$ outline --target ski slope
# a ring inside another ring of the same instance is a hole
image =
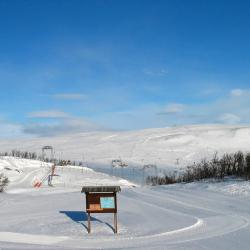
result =
[[[10,182],[6,191],[9,193],[35,192],[39,192],[39,188],[38,190],[33,187],[36,181],[44,180],[43,184],[41,188],[45,190],[49,191],[48,182],[47,178],[51,171],[51,164],[35,160],[22,159],[11,157],[2,157],[0,160],[0,173],[4,173],[8,178]],[[107,175],[107,174],[100,173],[86,167],[80,167],[72,166],[66,165],[68,166],[56,166],[55,175],[52,182],[55,189],[63,189],[78,190],[84,185],[115,185],[126,186],[136,186],[132,183],[123,179]]]
[[[46,181],[39,190],[32,187],[34,180],[42,178],[51,166],[39,161],[2,157],[0,161],[0,171],[9,177],[10,183],[6,193],[0,194],[0,249],[136,249],[171,249],[176,250],[197,249],[249,249],[250,241],[250,215],[249,211],[250,203],[250,183],[242,180],[228,179],[223,182],[208,181],[189,184],[181,184],[153,187],[140,187],[126,180],[94,171],[86,167],[76,167],[72,166],[56,167],[56,175],[53,179],[53,187],[48,187]],[[211,157],[215,151],[222,152],[248,151],[250,147],[250,128],[242,126],[227,126],[208,125],[204,126],[192,126],[125,132],[95,132],[51,138],[38,138],[31,140],[0,141],[1,150],[10,150],[14,148],[40,152],[41,147],[45,145],[52,145],[56,150],[56,154],[66,159],[82,159],[84,153],[85,160],[91,164],[102,165],[110,168],[110,161],[120,157],[131,164],[155,163],[159,166],[169,168],[174,167],[180,167],[204,157]],[[87,217],[85,213],[85,196],[80,193],[82,185],[122,185],[122,191],[118,195],[118,235],[114,235],[112,225],[112,214],[92,214],[92,235],[87,234]],[[179,158],[179,165],[174,164]]]
[[[45,145],[51,145],[55,148],[56,157],[62,159],[83,160],[93,165],[99,164],[109,167],[112,159],[121,159],[131,165],[137,166],[145,164],[154,164],[162,168],[181,167],[199,160],[203,158],[210,158],[216,151],[220,154],[234,152],[239,150],[246,151],[250,150],[250,126],[208,125],[189,125],[191,126],[170,127],[166,128],[150,129],[136,131],[94,132],[82,133],[71,135],[65,135],[56,137],[27,139],[3,140],[0,141],[0,147],[3,152],[5,150],[9,151],[13,149],[35,151],[41,154],[41,148]]]
[[[0,249],[226,249],[249,249],[250,217],[249,210],[250,196],[233,195],[229,192],[225,193],[211,190],[209,186],[214,184],[208,183],[198,183],[185,185],[182,184],[150,188],[123,188],[118,197],[118,235],[114,235],[112,227],[112,214],[92,214],[92,234],[87,234],[87,217],[85,213],[85,197],[79,191],[70,191],[60,192],[57,188],[49,192],[42,188],[38,193],[30,192],[14,194],[4,194],[0,195],[1,208],[0,213]],[[233,185],[229,180],[229,183],[217,183],[214,187]]]
[[[49,165],[38,161],[20,159],[9,157],[3,157],[0,161],[0,172],[4,172],[10,178],[10,184],[5,193],[0,194],[0,249],[115,249],[248,249],[250,242],[249,236],[250,230],[250,215],[249,211],[250,201],[250,183],[245,181],[232,179],[221,182],[206,181],[189,184],[181,184],[153,187],[140,187],[119,178],[96,172],[90,169],[70,166],[56,167],[56,172],[58,176],[53,179],[53,187],[49,187],[46,183],[38,189],[32,187],[33,179],[43,175],[45,170],[51,167]],[[80,193],[82,185],[122,185],[122,191],[118,195],[118,234],[114,236],[112,214],[92,214],[92,234],[87,234],[87,217],[85,212],[85,195]]]

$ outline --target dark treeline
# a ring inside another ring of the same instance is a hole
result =
[[[37,154],[34,152],[23,151],[17,150],[11,150],[11,152],[4,152],[0,153],[1,156],[9,156],[16,157],[20,158],[29,159],[37,160],[39,158]]]
[[[15,149],[8,152],[0,152],[0,156],[8,156],[20,158],[25,159],[38,160],[46,162],[54,163],[57,165],[61,166],[68,165],[78,166],[82,166],[84,165],[83,162],[79,161],[75,161],[58,159],[54,158],[53,159],[46,157],[41,156],[43,155],[38,155],[38,154],[34,152],[15,150]]]
[[[183,182],[184,183],[192,182],[206,179],[213,178],[222,180],[225,177],[231,176],[244,178],[246,180],[250,180],[250,153],[245,154],[239,151],[239,152],[232,154],[225,154],[219,159],[216,152],[214,156],[210,161],[205,160],[205,159],[198,163],[194,163],[192,166],[187,166],[186,170],[178,175],[172,174],[166,174],[162,177],[158,176],[151,176],[147,177],[146,183],[149,185],[164,185]]]

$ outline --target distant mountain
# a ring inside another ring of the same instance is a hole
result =
[[[54,137],[45,137],[33,139],[7,140],[0,141],[0,151],[17,149],[40,152],[43,145],[53,145],[57,158],[77,160],[83,160],[88,162],[104,164],[109,166],[112,159],[121,159],[131,164],[155,164],[162,167],[167,166],[183,166],[203,158],[210,158],[216,151],[220,154],[227,152],[234,152],[239,150],[246,151],[250,151],[250,126],[203,125],[192,125],[188,126],[184,126],[161,128],[149,129],[136,131],[116,132],[90,132]]]

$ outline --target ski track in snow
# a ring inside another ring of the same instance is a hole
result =
[[[0,232],[0,241],[14,243],[34,244],[60,247],[92,249],[98,249],[125,248],[132,248],[149,249],[158,245],[162,246],[167,245],[173,245],[204,239],[216,237],[234,232],[240,230],[249,226],[249,219],[241,215],[236,215],[220,211],[216,208],[216,210],[203,208],[196,203],[190,204],[179,200],[183,199],[178,197],[174,200],[169,197],[168,191],[155,189],[154,191],[148,189],[149,194],[147,192],[147,188],[138,188],[126,191],[121,195],[121,199],[125,200],[125,203],[138,205],[140,207],[150,209],[153,207],[157,213],[163,210],[171,216],[176,213],[176,218],[183,216],[190,216],[182,211],[184,206],[198,210],[208,210],[205,212],[211,212],[213,215],[201,218],[192,216],[195,221],[193,224],[169,231],[168,230],[160,232],[161,233],[133,236],[127,236],[125,234],[114,236],[101,237],[99,239],[98,235],[88,237],[86,235],[81,238],[74,238],[63,236],[56,236],[32,234],[12,232]],[[23,218],[20,214],[19,216],[14,216],[13,221]],[[176,206],[174,211],[170,209],[167,204]],[[31,218],[35,218],[39,216],[39,213],[31,215]],[[151,218],[153,224],[155,218]],[[192,199],[195,200],[195,194]],[[166,193],[166,197],[162,196]],[[141,200],[137,198],[141,196]]]
[[[19,185],[24,183],[25,185],[26,183],[26,182],[29,178],[31,181],[31,177],[34,176],[35,173],[37,173],[41,172],[41,169],[36,169],[34,170],[33,170],[27,174],[25,175],[20,179],[11,185],[13,186],[11,187],[15,186],[19,186]]]
[[[104,215],[103,220],[99,215],[93,214],[93,234],[88,235],[85,226],[87,222],[84,218],[78,219],[71,218],[68,214],[77,214],[83,217],[85,209],[85,197],[80,192],[81,183],[96,184],[111,183],[119,184],[121,180],[93,171],[83,171],[75,167],[58,168],[61,180],[56,180],[54,189],[45,186],[39,190],[33,189],[30,185],[34,175],[43,173],[45,169],[36,162],[26,161],[20,164],[22,172],[11,171],[5,172],[14,176],[15,182],[10,185],[9,193],[1,194],[0,199],[0,249],[2,250],[2,243],[6,244],[4,249],[8,249],[8,244],[15,249],[21,248],[23,249],[43,246],[47,249],[63,248],[72,249],[142,249],[186,249],[236,249],[232,246],[236,237],[239,241],[240,249],[248,249],[250,242],[248,235],[250,234],[249,217],[250,196],[243,199],[238,197],[228,196],[223,193],[209,190],[206,186],[214,184],[201,183],[181,185],[183,184],[164,186],[131,188],[130,183],[118,196],[118,235],[113,234],[110,224],[111,215]],[[77,186],[73,190],[62,186],[59,181],[76,182]],[[13,167],[18,168],[18,159],[13,159]],[[225,239],[230,242],[223,246],[219,243]],[[241,236],[243,231],[247,234],[247,238]],[[201,246],[200,242],[206,245]]]
[[[13,243],[18,243],[33,244],[37,244],[42,245],[45,241],[47,245],[52,245],[58,243],[62,241],[67,240],[68,237],[59,236],[55,237],[50,236],[46,235],[36,235],[19,233],[7,232],[0,232],[0,237],[1,241]]]

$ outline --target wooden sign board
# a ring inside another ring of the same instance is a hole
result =
[[[116,213],[117,211],[116,193],[86,193],[86,211],[92,213]]]
[[[88,214],[88,232],[90,233],[91,229],[90,222],[90,213],[113,213],[114,215],[114,232],[117,233],[117,200],[116,193],[120,191],[121,190],[119,186],[99,186],[93,187],[89,186],[91,187],[84,187],[82,188],[82,192],[84,192],[86,196],[86,211]]]

